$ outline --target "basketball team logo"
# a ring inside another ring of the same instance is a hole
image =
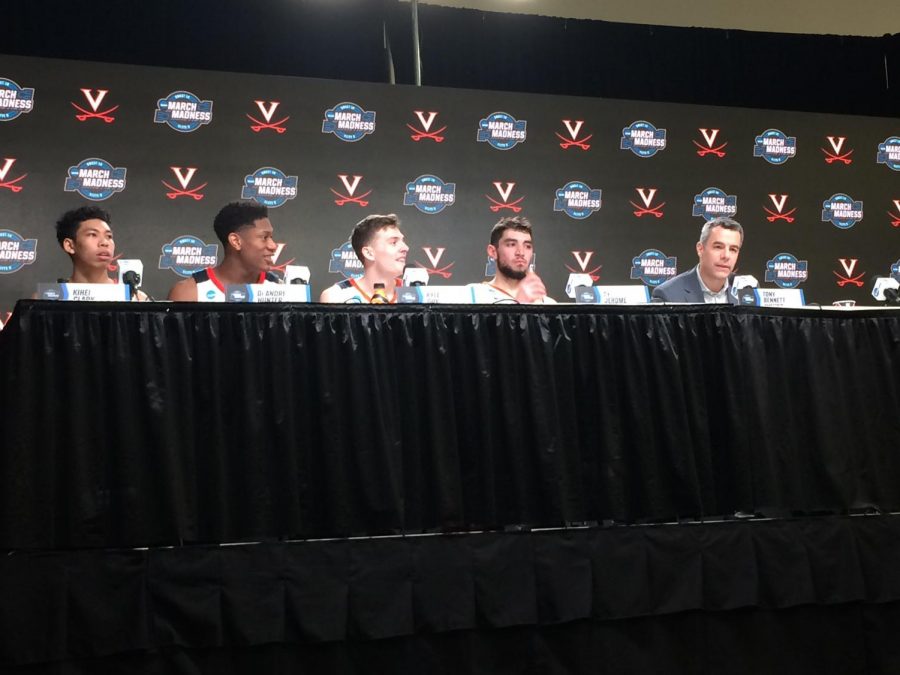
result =
[[[16,232],[8,229],[0,229],[0,274],[11,274],[17,272],[25,266],[34,263],[36,258],[37,239],[26,239]]]
[[[372,188],[363,192],[359,187],[363,177],[362,175],[350,175],[339,174],[337,177],[344,187],[344,193],[331,187],[330,190],[336,196],[334,203],[338,206],[344,206],[347,204],[354,204],[360,207],[368,206],[369,202],[367,198],[373,192]],[[356,194],[359,190],[360,194]]]
[[[328,269],[329,273],[341,274],[344,278],[358,278],[362,276],[364,272],[363,264],[359,259],[352,247],[351,242],[347,241],[337,248],[332,249]]]
[[[900,228],[900,198],[892,200],[895,212],[888,211],[887,213],[891,219],[891,225],[895,228]]]
[[[374,132],[376,127],[376,113],[372,111],[366,111],[356,103],[350,102],[343,102],[325,111],[322,129],[322,133],[333,134],[342,141],[349,142],[355,142]]]
[[[91,119],[96,119],[108,124],[112,123],[116,120],[112,113],[113,113],[119,108],[118,104],[107,107],[103,107],[103,103],[110,90],[104,89],[95,89],[82,88],[80,90],[85,99],[86,108],[72,101],[71,105],[78,111],[75,115],[75,119],[80,122],[84,122]]]
[[[31,112],[34,107],[34,96],[35,92],[34,88],[24,88],[19,86],[16,82],[4,77],[0,77],[0,122],[4,122],[14,120],[22,114]]]
[[[644,158],[652,157],[666,148],[667,140],[666,129],[658,129],[650,122],[639,120],[624,128],[620,142],[620,149],[629,150],[639,157]]]
[[[558,132],[554,132],[560,141],[559,145],[563,150],[567,150],[573,147],[577,147],[583,151],[589,150],[591,146],[588,142],[592,139],[593,133],[579,137],[583,128],[584,120],[570,120],[564,119],[561,120],[567,135],[564,136]]]
[[[823,208],[821,218],[822,222],[830,222],[836,227],[840,229],[849,229],[859,222],[863,219],[863,202],[854,200],[849,196],[843,193],[838,193],[823,202]]]
[[[279,169],[272,167],[263,167],[258,169],[252,174],[245,176],[241,194],[241,199],[251,199],[269,208],[276,208],[281,206],[289,200],[296,198],[298,191],[298,184],[299,180],[297,176],[288,176]]]
[[[846,137],[838,136],[825,136],[830,148],[823,147],[821,148],[825,156],[824,160],[827,164],[840,163],[844,165],[848,165],[852,163],[851,157],[853,150],[846,147]]]
[[[794,213],[797,211],[796,207],[786,210],[786,206],[789,196],[785,194],[777,194],[771,193],[768,196],[773,209],[771,209],[766,206],[762,207],[767,214],[766,219],[769,222],[774,222],[782,219],[788,223],[793,223],[795,219]]]
[[[190,185],[197,171],[197,167],[181,167],[171,166],[170,169],[173,173],[180,188],[175,186],[164,180],[160,182],[168,189],[165,196],[171,200],[183,197],[199,201],[205,198],[201,191],[208,183],[204,182],[191,188]]]
[[[270,130],[280,135],[286,132],[286,128],[284,125],[291,117],[287,116],[272,120],[276,117],[276,111],[280,105],[280,101],[271,101],[255,100],[254,102],[258,109],[262,120],[258,119],[252,115],[246,114],[251,123],[250,128],[254,133],[259,133],[265,130]]]
[[[208,244],[193,235],[184,235],[176,237],[173,241],[162,246],[162,254],[159,260],[159,270],[169,269],[181,277],[188,277],[196,272],[216,264],[218,255],[218,244]]]
[[[864,283],[863,278],[866,274],[864,271],[857,273],[856,270],[859,260],[855,258],[839,258],[838,261],[842,269],[843,274],[834,269],[833,272],[837,278],[836,285],[842,288],[848,285],[852,285],[858,287],[863,287]]]
[[[4,158],[0,171],[0,188],[7,189],[14,193],[21,192],[24,187],[21,183],[27,175],[27,173],[12,177],[13,173],[12,168],[17,160],[14,158]]]
[[[176,91],[171,93],[166,97],[157,101],[157,108],[154,115],[154,122],[167,125],[176,131],[183,133],[193,132],[212,121],[213,102],[209,100],[202,100],[193,93],[185,91]]]
[[[663,208],[666,202],[661,202],[655,205],[653,205],[658,191],[657,188],[649,188],[637,187],[635,190],[641,203],[642,204],[638,204],[633,201],[628,201],[634,210],[633,215],[640,218],[646,215],[651,215],[658,219],[664,216]]]
[[[593,282],[600,280],[600,272],[603,265],[598,265],[590,269],[591,261],[595,253],[594,251],[571,251],[578,268],[566,264],[565,267],[571,273],[580,273],[589,275]]]
[[[434,141],[436,143],[442,143],[445,139],[443,134],[447,128],[446,124],[432,130],[432,126],[437,127],[435,121],[439,113],[435,111],[423,111],[417,110],[413,112],[419,123],[419,127],[407,123],[406,126],[410,130],[411,134],[410,138],[415,142],[419,142],[426,139]]]
[[[772,283],[781,288],[790,289],[795,288],[808,279],[808,262],[804,260],[798,260],[792,253],[780,253],[766,263],[765,282]]]
[[[94,201],[104,201],[114,194],[125,190],[126,184],[126,168],[119,168],[115,167],[105,160],[98,158],[88,158],[69,168],[63,191],[76,192],[85,198]]]
[[[895,136],[891,136],[878,145],[878,149],[876,161],[879,164],[883,164],[892,170],[896,171],[900,171],[900,137]]]
[[[516,182],[508,182],[494,181],[492,184],[500,200],[494,198],[489,195],[485,195],[486,199],[490,202],[491,206],[489,207],[492,212],[497,213],[503,210],[508,210],[514,213],[520,213],[523,207],[518,205],[525,199],[524,195],[513,199],[513,192]]]
[[[692,141],[697,148],[696,153],[700,157],[712,156],[718,158],[722,158],[726,156],[725,148],[728,142],[719,140],[720,129],[716,128],[698,128],[704,144],[702,144],[697,140]]]
[[[439,276],[445,279],[449,279],[453,276],[451,269],[455,263],[455,260],[443,265],[442,261],[446,248],[444,247],[439,247],[423,246],[422,250],[429,262],[428,266],[416,260],[415,263],[418,267],[423,268],[432,276]]]
[[[525,141],[527,137],[527,122],[523,120],[518,120],[506,112],[494,112],[479,121],[479,125],[476,137],[477,142],[485,142],[497,150],[508,150]]]
[[[658,286],[677,274],[677,256],[668,257],[658,249],[646,249],[637,256],[632,258],[632,265],[629,277],[634,280],[638,279],[647,286]]]
[[[588,217],[602,207],[602,190],[592,188],[582,181],[575,180],[569,182],[555,191],[555,196],[553,210],[559,212],[563,212],[571,218],[580,220]]]
[[[456,183],[446,183],[440,178],[430,174],[420,176],[413,181],[406,184],[406,189],[403,200],[403,206],[413,206],[423,213],[430,215],[436,214],[455,203]]]
[[[702,218],[706,221],[718,217],[731,217],[735,215],[737,211],[737,195],[729,195],[724,191],[716,187],[709,187],[700,193],[694,196],[692,212],[693,216]]]
[[[761,157],[771,164],[780,165],[796,155],[797,149],[796,137],[789,137],[781,131],[776,129],[769,129],[755,137],[755,144],[753,150],[753,157]]]

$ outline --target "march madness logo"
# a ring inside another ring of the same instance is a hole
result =
[[[329,263],[329,273],[333,273],[340,274],[346,278],[358,278],[362,276],[364,272],[364,267],[352,247],[352,243],[348,241],[331,251],[331,257]]]
[[[17,232],[5,229],[0,229],[0,274],[9,274],[17,272],[25,266],[34,263],[36,259],[37,239],[25,239]]]
[[[14,178],[10,177],[11,168],[17,160],[14,158],[4,158],[2,166],[0,166],[0,188],[4,188],[9,190],[14,193],[22,192],[24,186],[19,183],[27,176],[27,173]]]
[[[376,127],[376,111],[366,111],[357,104],[350,102],[343,102],[325,111],[322,129],[322,133],[333,134],[342,141],[349,142],[355,142],[374,132]]]
[[[35,89],[21,87],[15,82],[4,77],[0,77],[0,122],[10,121],[15,119],[24,113],[29,113],[33,110]]]
[[[291,117],[287,116],[273,121],[276,111],[280,104],[278,101],[269,101],[255,100],[254,102],[258,108],[263,120],[260,120],[249,114],[245,115],[251,122],[250,128],[254,133],[259,133],[265,130],[270,130],[275,132],[279,135],[285,133],[286,129],[284,125]]]
[[[455,203],[456,183],[446,183],[440,178],[433,175],[427,174],[420,176],[411,182],[407,183],[403,201],[403,206],[413,206],[423,213],[430,215],[439,213],[449,206]]]
[[[668,257],[658,249],[648,249],[632,258],[632,267],[630,273],[630,279],[639,279],[647,286],[658,286],[677,274],[677,256]]]
[[[420,124],[421,128],[412,125],[407,122],[406,126],[412,132],[410,137],[412,141],[419,142],[426,139],[431,140],[437,143],[442,143],[445,139],[443,134],[448,127],[445,125],[432,131],[438,112],[432,111],[424,112],[426,111],[413,111]]]
[[[252,199],[269,208],[276,208],[281,206],[289,200],[296,198],[298,191],[297,187],[299,180],[297,176],[287,176],[279,169],[272,167],[263,167],[258,169],[252,174],[245,176],[241,194],[241,199]]]
[[[479,121],[479,126],[476,137],[477,142],[486,142],[492,147],[499,150],[508,150],[525,141],[527,136],[527,122],[523,120],[517,120],[506,112],[494,112]]]
[[[600,271],[603,265],[599,265],[589,269],[591,260],[595,251],[571,251],[577,265],[577,269],[567,264],[565,266],[570,273],[580,273],[589,275],[593,282],[600,280]]]
[[[780,253],[766,263],[765,282],[772,283],[781,288],[792,289],[808,279],[808,262],[804,260],[799,260],[793,255],[789,253]]]
[[[642,217],[645,215],[652,215],[658,219],[663,217],[664,214],[662,210],[665,205],[665,201],[654,206],[653,202],[658,191],[657,188],[648,188],[638,187],[635,188],[642,205],[637,204],[633,201],[629,201],[630,205],[634,208],[633,215],[637,217]]]
[[[366,207],[369,203],[367,197],[374,191],[370,189],[358,195],[356,193],[363,178],[363,175],[348,175],[340,174],[337,176],[344,188],[345,192],[343,193],[333,188],[329,188],[336,198],[333,202],[338,206],[343,206],[347,204],[355,204],[360,207]]]
[[[737,195],[729,195],[722,190],[716,187],[709,187],[700,193],[694,196],[692,215],[698,217],[702,217],[705,221],[718,217],[731,217],[735,215],[737,210]]]
[[[849,157],[853,153],[853,149],[845,149],[846,137],[838,136],[825,136],[829,144],[830,150],[824,147],[821,148],[825,156],[824,161],[828,164],[832,164],[838,162],[847,165],[851,164],[853,160]]]
[[[789,137],[781,131],[776,129],[768,129],[755,138],[755,144],[753,150],[753,157],[762,157],[768,162],[775,165],[779,165],[784,163],[789,159],[795,156],[797,151],[796,141],[796,137]]]
[[[188,277],[196,272],[216,264],[218,255],[218,244],[207,244],[200,239],[192,235],[183,235],[176,238],[171,242],[162,246],[162,254],[159,260],[159,270],[170,269],[179,276]]]
[[[895,171],[900,171],[900,137],[895,136],[891,136],[878,145],[877,159],[876,160],[878,164],[884,164],[889,168]]]
[[[891,225],[895,228],[900,228],[900,198],[892,200],[896,212],[891,212],[890,209],[887,213],[891,219]]]
[[[553,210],[562,212],[574,219],[585,219],[602,207],[602,189],[591,189],[585,182],[575,180],[568,183],[555,191],[555,196]]]
[[[185,91],[176,91],[171,93],[165,98],[158,100],[154,118],[155,123],[166,124],[171,128],[179,132],[186,133],[195,131],[203,125],[209,124],[212,120],[213,101],[209,100],[202,100],[192,93]]]
[[[442,258],[445,251],[445,247],[437,247],[425,246],[421,248],[429,261],[429,265],[424,264],[417,260],[414,262],[417,266],[424,269],[432,276],[439,276],[445,279],[450,279],[452,275],[451,269],[456,262],[450,262],[445,265],[441,264]]]
[[[490,210],[495,213],[507,209],[514,213],[518,213],[522,211],[521,202],[525,199],[524,195],[510,201],[511,196],[516,184],[515,182],[505,182],[495,181],[492,183],[500,198],[499,201],[486,194],[485,197],[491,203]]]
[[[830,222],[840,229],[850,229],[857,223],[863,219],[863,202],[854,200],[844,193],[838,193],[823,202],[823,208],[821,218],[822,222]]]
[[[172,185],[164,180],[160,182],[169,190],[166,194],[166,197],[171,200],[181,197],[191,198],[195,201],[203,200],[204,196],[200,191],[208,185],[207,181],[192,188],[188,187],[197,171],[197,167],[179,167],[171,166],[170,169],[173,173],[175,177],[175,181],[180,185],[180,188]]]
[[[568,137],[562,135],[558,132],[554,132],[560,141],[559,145],[563,150],[567,150],[573,147],[576,147],[584,151],[589,150],[591,146],[588,142],[593,137],[592,133],[579,138],[581,132],[584,124],[584,120],[569,120],[563,119],[562,122],[566,130]]]
[[[98,158],[89,158],[81,161],[78,165],[69,167],[63,191],[76,192],[86,199],[97,201],[105,200],[114,194],[125,190],[127,169],[114,167],[108,161]]]
[[[652,157],[660,151],[666,149],[666,129],[658,129],[652,124],[646,121],[639,120],[624,128],[620,142],[620,149],[629,150],[639,157],[644,158]]]
[[[706,144],[702,145],[698,140],[693,140],[694,145],[698,148],[696,152],[699,157],[712,156],[718,158],[722,158],[726,156],[725,148],[728,144],[727,141],[719,142],[718,137],[721,129],[713,128],[697,128]]]
[[[775,195],[777,194],[769,194],[768,196],[774,209],[774,211],[766,206],[762,207],[767,214],[766,219],[769,222],[774,222],[778,220],[783,220],[789,223],[793,223],[795,219],[794,213],[797,211],[796,207],[790,209],[786,211],[786,203],[789,197],[785,194]]]
[[[864,285],[863,278],[866,273],[862,272],[856,275],[856,268],[858,264],[858,259],[854,258],[839,258],[838,261],[843,271],[843,274],[834,269],[833,272],[837,278],[836,285],[842,288],[847,285],[853,285],[860,288]]]
[[[91,119],[96,119],[108,124],[112,123],[116,120],[112,114],[119,108],[118,104],[100,110],[109,91],[108,89],[95,89],[82,88],[80,90],[83,95],[90,110],[72,101],[71,105],[78,111],[75,115],[76,120],[80,122],[84,122]]]

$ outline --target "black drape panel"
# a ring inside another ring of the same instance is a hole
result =
[[[363,672],[365,655],[371,672],[574,673],[897,673],[896,631],[900,614],[900,518],[892,515],[774,521],[589,529],[520,534],[494,533],[112,551],[94,550],[13,553],[0,558],[0,669],[48,672],[147,672],[167,663],[172,672],[208,672],[216,660],[232,660],[222,672],[245,672],[257,656],[255,672],[289,672],[286,668],[267,671],[259,664],[279,653],[310,669],[320,658],[337,659],[326,672]]]
[[[723,306],[620,308],[421,307],[231,306],[143,306],[23,301],[0,339],[3,376],[0,405],[8,417],[0,460],[0,548],[109,546],[446,529],[494,528],[507,525],[558,526],[568,522],[667,520],[767,509],[794,512],[900,509],[900,416],[900,317],[896,312],[764,311]]]

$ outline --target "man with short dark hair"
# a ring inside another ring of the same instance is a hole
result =
[[[396,287],[400,285],[409,248],[399,227],[400,223],[399,218],[394,214],[368,216],[355,225],[351,235],[350,242],[356,255],[363,265],[363,275],[357,279],[348,278],[325,289],[320,296],[320,302],[335,303],[372,303],[375,296],[375,284],[383,284],[387,303],[396,303]]]
[[[272,224],[269,219],[267,207],[251,202],[232,202],[223,207],[215,217],[213,228],[223,245],[224,255],[221,264],[196,272],[190,277],[175,284],[169,294],[168,299],[176,301],[224,302],[226,287],[232,284],[258,284],[278,281],[270,272],[274,265],[274,255],[277,249]]]
[[[110,224],[111,219],[109,213],[97,206],[91,205],[70,210],[63,214],[56,224],[56,236],[61,247],[70,257],[72,264],[72,272],[68,280],[72,283],[95,283],[110,284],[116,282],[108,275],[108,268],[115,255],[115,244]]]
[[[730,218],[720,217],[706,222],[701,230],[700,238],[696,245],[699,260],[696,266],[656,287],[652,292],[652,300],[668,302],[722,304],[729,303],[736,304],[737,300],[728,293],[731,281],[743,242],[743,228],[738,222]]]
[[[547,294],[544,284],[531,267],[534,252],[532,226],[528,219],[522,216],[504,217],[495,224],[491,231],[490,242],[487,246],[487,255],[496,262],[496,275],[489,281],[468,285],[472,292],[473,302],[490,304],[513,303],[537,304],[544,303],[556,303]]]

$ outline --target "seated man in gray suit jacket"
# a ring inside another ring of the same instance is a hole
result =
[[[701,230],[700,239],[696,245],[699,261],[696,266],[653,289],[651,298],[655,301],[691,303],[734,303],[738,301],[728,293],[730,284],[743,242],[743,228],[738,222],[730,218],[720,217],[706,222]]]

